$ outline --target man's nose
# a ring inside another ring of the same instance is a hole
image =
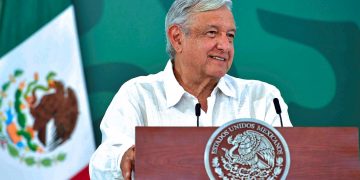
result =
[[[217,49],[218,49],[225,52],[229,51],[230,48],[232,48],[232,40],[230,39],[231,38],[226,35],[228,34],[220,34],[222,35],[218,36],[217,41]]]

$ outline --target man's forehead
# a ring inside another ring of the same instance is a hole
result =
[[[212,19],[205,21],[193,21],[190,23],[189,24],[190,29],[199,30],[215,29],[219,30],[223,30],[228,32],[231,31],[236,32],[236,27],[233,20],[224,21],[210,20]]]
[[[224,28],[228,29],[233,30],[235,31],[236,27],[235,26],[235,21],[232,12],[228,9],[225,7],[223,7],[218,9],[202,12],[198,12],[191,15],[189,17],[188,21],[190,26],[195,26],[209,28]]]

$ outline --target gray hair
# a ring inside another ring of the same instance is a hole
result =
[[[170,8],[166,16],[165,23],[166,45],[166,50],[171,59],[175,59],[175,50],[171,44],[167,35],[168,28],[175,24],[179,25],[187,34],[187,28],[186,26],[188,22],[189,18],[190,15],[199,12],[203,12],[218,9],[224,5],[230,10],[231,10],[232,6],[232,1],[230,0],[175,0],[171,7]]]

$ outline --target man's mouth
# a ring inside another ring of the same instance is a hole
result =
[[[217,56],[209,55],[210,58],[221,61],[225,61],[225,58]]]

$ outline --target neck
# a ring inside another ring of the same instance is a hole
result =
[[[206,113],[207,109],[207,98],[209,97],[216,86],[219,80],[220,79],[205,77],[200,76],[202,75],[195,75],[192,73],[184,71],[185,68],[178,68],[174,65],[173,68],[174,74],[176,79],[179,83],[184,89],[186,91],[196,97],[201,105],[201,107]]]

